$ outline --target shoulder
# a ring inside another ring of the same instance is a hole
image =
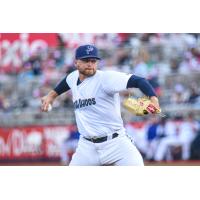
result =
[[[66,78],[69,79],[71,79],[78,76],[78,70],[76,70],[74,71],[69,74],[68,74]]]
[[[105,79],[113,77],[116,73],[116,71],[113,71],[107,70],[105,71],[100,71],[101,73],[100,72],[102,79]]]
[[[67,75],[67,78],[70,78],[78,75],[78,70],[76,70]]]
[[[109,70],[105,70],[107,71],[100,71],[105,75],[130,75],[128,73],[117,71]]]
[[[118,71],[108,70],[104,70],[106,71],[102,71],[101,70],[102,74],[106,75],[109,74],[107,75],[114,74]]]
[[[77,81],[78,75],[78,70],[76,70],[72,72],[68,75],[67,74],[66,81],[68,84],[69,84],[75,80],[76,81]]]
[[[110,79],[127,78],[125,77],[129,78],[133,75],[132,74],[124,73],[125,72],[113,71],[102,71],[102,73],[103,79],[107,79],[112,80]]]

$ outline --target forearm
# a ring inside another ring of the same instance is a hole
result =
[[[51,90],[47,95],[48,98],[53,102],[57,97],[58,96],[60,95],[58,94],[57,93],[55,90]]]

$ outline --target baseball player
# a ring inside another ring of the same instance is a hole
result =
[[[76,48],[75,59],[75,65],[77,69],[64,78],[57,86],[41,99],[42,103],[41,107],[42,111],[47,112],[48,110],[49,104],[52,104],[57,96],[71,89],[72,93],[72,98],[74,106],[76,121],[80,137],[77,148],[69,165],[74,166],[97,166],[101,165],[130,166],[143,166],[143,160],[141,155],[131,140],[126,133],[121,116],[120,109],[120,101],[119,92],[133,87],[138,88],[147,96],[150,97],[153,106],[147,111],[154,114],[157,108],[159,108],[159,103],[155,93],[148,81],[143,78],[130,74],[113,71],[103,71],[97,70],[98,61],[100,60],[98,53],[98,49],[92,45],[84,45]]]

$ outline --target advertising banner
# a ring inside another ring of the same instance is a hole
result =
[[[58,158],[60,155],[60,151],[61,145],[64,140],[69,137],[70,131],[70,126],[32,126],[34,127],[12,128],[0,128],[0,160],[35,159],[45,158],[47,159],[54,158]]]

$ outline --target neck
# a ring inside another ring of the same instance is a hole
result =
[[[86,78],[94,76],[96,73],[96,72],[92,75],[89,76],[88,74],[88,76],[83,74],[79,72],[79,79],[81,82],[85,80]]]
[[[81,82],[87,78],[86,76],[80,73],[79,74],[79,79]]]

